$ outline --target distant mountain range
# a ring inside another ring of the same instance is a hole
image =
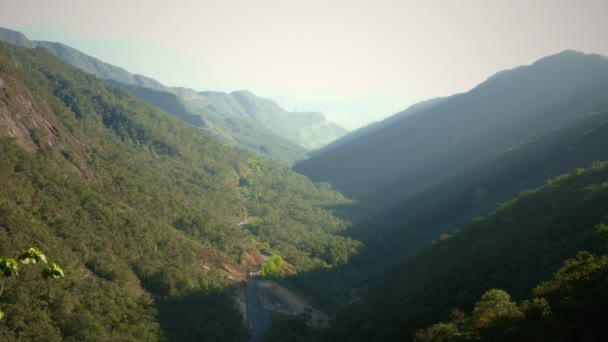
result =
[[[574,51],[566,51],[541,59],[533,64],[498,73],[468,92],[424,104],[412,115],[399,114],[373,126],[354,132],[338,140],[310,158],[297,164],[294,169],[317,181],[327,181],[340,191],[361,201],[367,213],[390,207],[465,171],[488,161],[513,148],[544,135],[587,114],[608,109],[608,59],[598,55],[588,55]]]
[[[113,85],[128,89],[146,101],[205,131],[227,143],[247,148],[290,164],[304,157],[307,150],[319,148],[344,135],[348,131],[337,124],[328,121],[323,114],[312,112],[288,112],[271,100],[259,98],[247,90],[230,93],[216,92],[197,92],[189,88],[168,87],[153,79],[142,75],[133,74],[122,68],[106,63],[63,44],[53,42],[29,40],[21,33],[0,27],[0,40],[16,45],[30,48],[41,47],[47,48],[61,59],[102,79]]]

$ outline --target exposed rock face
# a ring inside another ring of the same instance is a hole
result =
[[[22,80],[10,75],[3,68],[0,71],[0,135],[12,137],[22,146],[29,151],[33,151],[45,145],[51,146],[59,143],[57,139],[56,132],[48,116],[36,102],[31,93]]]

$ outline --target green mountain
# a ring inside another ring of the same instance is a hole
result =
[[[207,101],[192,90],[187,91],[193,95],[186,95],[186,90],[180,90],[181,97],[173,93],[132,85],[126,85],[109,80],[105,82],[126,89],[150,104],[173,115],[179,119],[192,125],[223,142],[232,146],[248,149],[281,161],[287,164],[291,164],[296,160],[305,157],[305,149],[294,142],[277,135],[264,125],[253,119],[244,116],[236,118],[232,117],[233,113],[227,108],[213,106],[209,109]]]
[[[497,74],[468,92],[452,96],[413,115],[402,118],[381,129],[371,131],[345,144],[335,143],[334,147],[297,164],[294,169],[317,181],[326,181],[345,194],[361,201],[363,205],[357,209],[359,214],[366,214],[394,206],[400,202],[467,170],[489,161],[508,150],[549,133],[554,130],[591,112],[600,112],[608,109],[608,100],[604,94],[608,86],[608,59],[598,55],[586,55],[572,50],[542,59],[529,66],[524,66]]]
[[[202,105],[201,112],[214,111],[233,113],[233,117],[248,117],[262,124],[286,139],[291,140],[308,149],[318,148],[345,134],[346,130],[338,125],[328,122],[321,113],[311,112],[287,112],[271,100],[260,98],[247,91],[238,91],[227,94],[216,92],[201,92],[197,94],[203,98],[196,101],[195,97],[188,98],[192,106]]]
[[[180,88],[173,89],[192,112],[198,113],[228,131],[242,131],[252,130],[252,124],[264,127],[270,132],[262,134],[275,134],[286,140],[293,142],[307,149],[317,148],[328,143],[345,134],[346,130],[335,124],[328,122],[322,114],[311,112],[287,112],[271,100],[260,98],[247,91],[239,91],[230,93],[218,92],[196,92],[190,89]],[[263,142],[267,145],[272,145],[264,139]],[[298,155],[302,159],[305,155]]]
[[[247,335],[242,316],[236,309],[233,294],[257,255],[263,252],[281,255],[290,273],[342,265],[359,249],[359,242],[338,235],[349,225],[325,208],[347,202],[345,198],[321,185],[315,185],[276,162],[260,160],[253,154],[232,149],[127,92],[65,63],[44,48],[25,49],[0,42],[0,257],[10,257],[33,245],[42,249],[49,259],[60,264],[65,272],[65,278],[46,282],[27,270],[31,265],[20,265],[21,275],[16,279],[8,278],[0,297],[0,308],[6,314],[0,325],[0,339],[4,341],[27,340],[61,341],[66,340],[225,340],[243,341]],[[249,215],[256,218],[241,229],[236,224]]]
[[[474,219],[484,216],[496,209],[499,204],[517,196],[521,191],[539,186],[548,180],[581,167],[589,167],[595,161],[608,160],[608,112],[589,114],[546,135],[509,151],[489,162],[462,173],[448,180],[417,194],[393,207],[387,209],[372,217],[367,218],[349,230],[349,236],[366,242],[366,247],[371,250],[382,250],[378,253],[383,258],[393,259],[410,255],[436,237],[444,233],[449,233],[469,223]]]
[[[349,307],[336,318],[326,336],[328,340],[366,341],[373,340],[392,341],[413,339],[415,332],[436,322],[447,319],[455,308],[468,312],[474,308],[472,319],[467,320],[475,326],[462,330],[474,335],[452,336],[456,340],[470,338],[476,339],[477,333],[489,333],[483,329],[492,316],[484,319],[479,317],[484,300],[490,302],[485,310],[490,312],[510,307],[511,313],[516,312],[508,297],[496,292],[484,293],[492,289],[504,289],[517,301],[528,299],[533,288],[537,297],[547,299],[521,305],[531,326],[526,326],[526,320],[512,324],[520,331],[504,331],[507,340],[517,340],[512,336],[552,336],[564,341],[575,332],[582,333],[578,339],[589,340],[584,336],[597,336],[605,327],[593,314],[608,303],[606,293],[607,265],[603,257],[596,261],[587,254],[576,254],[582,250],[603,253],[606,249],[594,229],[597,224],[608,220],[606,205],[608,201],[608,163],[597,163],[588,169],[578,169],[568,174],[548,181],[544,186],[523,192],[515,199],[503,204],[493,213],[451,235],[442,235],[432,245],[388,270],[383,277],[374,283],[361,301]],[[542,324],[555,324],[556,320],[570,324],[570,331],[559,325],[559,330],[542,332],[532,328],[538,318]],[[445,326],[435,326],[433,330],[419,333],[420,340],[430,336],[442,341]],[[587,322],[565,321],[564,317],[573,317],[577,314],[594,319]],[[552,275],[560,269],[565,260],[573,257],[577,258],[566,262],[566,267],[552,279]],[[551,309],[543,311],[543,306],[570,316],[552,316]],[[495,328],[499,329],[510,322],[497,321]],[[523,314],[512,316],[507,312],[504,317],[522,319]],[[456,321],[465,319],[457,311],[453,317]],[[566,297],[576,292],[577,297]],[[548,282],[536,288],[543,280]],[[575,265],[588,264],[582,268]],[[481,302],[475,302],[483,295]]]
[[[290,164],[304,157],[307,149],[318,148],[338,138],[346,133],[346,129],[327,121],[323,114],[303,112],[287,112],[271,100],[263,99],[245,91],[231,93],[209,92],[197,92],[191,89],[167,87],[155,80],[141,75],[134,75],[123,69],[106,63],[63,44],[43,41],[31,41],[21,34],[11,30],[0,28],[0,39],[15,45],[31,48],[36,47],[45,47],[63,60],[104,80],[113,85],[128,89],[149,103],[168,112],[185,121],[203,129],[209,133],[232,145],[244,147]],[[160,95],[163,99],[154,99]],[[201,126],[204,121],[208,124]]]
[[[588,115],[551,133],[509,151],[489,162],[466,171],[436,186],[420,192],[408,199],[375,215],[366,217],[352,226],[343,234],[363,243],[359,253],[347,264],[329,272],[318,270],[289,279],[297,286],[305,289],[319,300],[318,306],[325,306],[327,310],[340,307],[353,289],[358,291],[386,271],[391,265],[417,253],[440,235],[449,234],[468,225],[472,221],[488,214],[497,208],[499,204],[517,196],[521,191],[543,185],[547,180],[581,167],[589,167],[595,161],[608,159],[608,112]]]

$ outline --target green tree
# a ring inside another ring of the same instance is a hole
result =
[[[277,254],[273,254],[271,258],[264,264],[260,271],[260,276],[265,278],[278,277],[280,273],[281,269],[284,264],[284,260],[281,256]]]
[[[481,299],[476,305],[472,313],[472,324],[475,328],[480,329],[486,328],[495,320],[501,318],[514,318],[521,317],[522,313],[518,308],[516,303],[511,300],[511,296],[505,291],[500,289],[491,289],[482,295]]]
[[[33,266],[42,262],[46,264],[47,262],[46,256],[36,247],[32,247],[18,254],[17,260],[12,258],[0,258],[0,273],[3,277],[2,284],[0,288],[0,297],[1,297],[8,279],[19,276],[19,272],[18,259],[23,265],[27,265],[29,266],[24,277],[27,277]],[[46,279],[52,278],[55,279],[64,277],[64,273],[60,266],[55,263],[51,263],[51,265],[42,269],[41,276]],[[4,313],[0,308],[0,320],[4,319],[5,315]]]

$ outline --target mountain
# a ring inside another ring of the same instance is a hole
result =
[[[271,100],[259,98],[249,91],[238,91],[230,93],[218,92],[196,92],[190,89],[179,88],[175,90],[186,105],[204,117],[209,118],[217,117],[216,122],[224,122],[224,126],[229,128],[229,125],[238,125],[241,121],[254,122],[265,127],[285,139],[295,142],[300,146],[310,149],[317,148],[326,144],[345,134],[346,130],[338,125],[328,122],[321,113],[309,112],[287,112]]]
[[[542,185],[550,179],[580,168],[589,167],[596,161],[608,160],[608,112],[587,115],[544,136],[517,147],[484,164],[466,171],[439,184],[416,194],[392,207],[380,211],[375,215],[364,217],[343,234],[362,242],[361,251],[346,264],[329,272],[318,270],[289,279],[318,299],[318,306],[326,306],[326,310],[334,310],[345,304],[335,299],[346,296],[353,291],[359,291],[394,265],[406,258],[414,256],[443,234],[451,234],[495,210],[502,203],[515,197],[522,191]]]
[[[277,135],[270,129],[259,122],[246,116],[234,117],[234,113],[228,109],[221,106],[209,104],[206,98],[191,90],[179,89],[181,96],[165,91],[159,91],[135,85],[126,85],[107,79],[106,83],[126,89],[150,104],[171,114],[183,121],[192,125],[227,144],[255,151],[290,165],[296,160],[305,157],[305,149],[296,143]]]
[[[503,202],[512,199],[524,190],[540,186],[550,179],[579,168],[590,167],[594,161],[608,160],[608,111],[590,111],[585,113],[589,92],[562,94],[572,105],[581,106],[581,110],[569,120],[549,131],[541,130],[538,135],[516,146],[496,152],[495,156],[461,171],[455,171],[445,179],[432,178],[435,184],[407,193],[409,178],[393,180],[394,189],[376,192],[364,199],[363,205],[349,206],[344,212],[359,220],[343,234],[363,243],[361,250],[348,264],[330,272],[316,271],[294,277],[290,281],[309,292],[328,310],[339,308],[346,304],[338,298],[357,298],[370,282],[390,271],[390,267],[406,258],[414,257],[434,240],[445,234],[451,234],[493,211]],[[420,112],[414,113],[368,134],[377,139],[393,126],[414,120],[423,121],[425,115],[434,113],[436,109],[453,100],[454,96],[434,102]],[[350,142],[338,147],[338,140],[320,155],[336,153],[350,147]],[[360,175],[359,169],[355,167],[343,171],[345,179],[354,173]],[[406,162],[409,155],[403,154],[392,163]],[[509,76],[509,71],[498,75],[496,79]],[[592,89],[599,95],[604,88]],[[598,95],[596,101],[601,104],[604,99]],[[353,145],[362,143],[357,139],[353,139]],[[362,154],[359,158],[363,164],[366,158]],[[360,309],[346,306],[352,312]],[[399,196],[398,189],[406,195]],[[383,154],[382,149],[374,154]],[[525,71],[526,67],[515,70]],[[409,139],[405,134],[401,139]],[[481,293],[472,296],[476,299]],[[520,116],[513,114],[508,118]],[[474,148],[470,154],[477,153]],[[592,56],[591,61],[597,60]]]
[[[247,270],[260,265],[262,252],[282,256],[285,266],[282,272],[293,273],[343,264],[360,248],[358,242],[340,235],[349,225],[325,208],[349,201],[324,186],[316,185],[278,163],[260,159],[253,153],[236,150],[200,133],[197,129],[150,105],[123,89],[110,86],[100,79],[64,62],[44,48],[27,49],[0,42],[0,258],[11,257],[32,246],[41,248],[49,259],[62,265],[66,278],[45,281],[28,269],[37,266],[20,264],[21,273],[17,279],[6,278],[0,302],[1,311],[6,314],[0,325],[0,339],[4,341],[29,340],[210,340],[243,341],[248,335],[234,299],[239,292]],[[250,216],[249,224],[239,227],[238,223]]]
[[[423,111],[445,100],[443,97],[439,97],[417,103],[400,112],[397,113],[383,120],[373,123],[350,132],[343,137],[308,154],[311,156],[315,156],[334,149],[340,146],[345,145],[369,134],[373,132],[379,131],[384,128],[388,127],[394,123]]]
[[[368,341],[372,340],[393,341],[413,340],[415,331],[452,316],[457,325],[465,319],[459,312],[469,311],[500,289],[509,293],[515,301],[526,300],[534,289],[537,300],[522,303],[520,313],[510,318],[517,319],[524,318],[524,312],[530,321],[543,320],[552,330],[539,330],[531,324],[526,326],[510,320],[496,322],[495,330],[516,326],[517,330],[502,330],[506,340],[518,340],[512,336],[519,336],[525,340],[536,340],[530,336],[555,336],[548,340],[569,340],[566,336],[578,335],[583,340],[606,329],[595,314],[608,303],[605,284],[608,279],[608,264],[605,257],[592,257],[589,253],[606,253],[606,247],[593,228],[608,223],[606,207],[608,200],[608,163],[595,163],[590,169],[579,169],[549,181],[539,188],[523,191],[518,197],[499,206],[496,211],[450,235],[442,235],[434,243],[415,255],[397,264],[371,285],[369,291],[359,303],[353,304],[339,314],[327,333],[326,340]],[[434,341],[475,339],[475,334],[456,336],[439,325],[426,333],[437,334]],[[479,309],[475,309],[469,321],[468,331],[483,327]],[[510,302],[509,296],[501,295],[504,299],[487,305],[488,310],[500,310],[506,307],[500,303]],[[420,332],[418,340],[424,340],[424,332]],[[484,320],[500,319],[491,315]],[[589,317],[585,321],[575,317]],[[484,340],[497,340],[485,336]],[[483,295],[481,301],[474,304]]]
[[[112,84],[133,91],[149,103],[170,113],[181,119],[198,127],[230,144],[244,147],[290,164],[304,157],[307,149],[313,149],[324,145],[345,134],[346,130],[338,125],[330,122],[321,113],[287,112],[272,101],[260,98],[249,92],[243,91],[231,93],[209,92],[197,92],[189,88],[168,87],[153,79],[140,75],[132,74],[123,69],[101,61],[63,44],[43,41],[31,41],[19,32],[0,28],[0,39],[15,45],[31,48],[38,47],[45,47],[63,60]],[[155,95],[162,96],[162,100],[154,99]]]
[[[357,210],[361,213],[376,212],[391,206],[464,171],[482,164],[515,147],[533,139],[538,138],[588,113],[605,111],[608,107],[608,99],[605,95],[608,84],[608,59],[598,55],[588,55],[573,51],[564,52],[544,58],[530,65],[498,73],[468,92],[452,96],[417,113],[394,121],[388,126],[372,131],[344,144],[336,142],[332,148],[297,164],[293,169],[317,181],[329,182],[340,191],[359,200],[363,205]]]
[[[500,204],[517,196],[521,191],[540,186],[548,180],[576,169],[590,166],[596,161],[608,160],[608,112],[589,114],[548,134],[511,150],[491,161],[466,171],[437,185],[423,191],[372,217],[368,217],[349,230],[349,236],[366,242],[366,247],[371,250],[382,250],[378,254],[384,258],[394,259],[411,255],[431,240],[443,233],[449,233],[466,225],[476,218],[485,216],[497,208]]]

